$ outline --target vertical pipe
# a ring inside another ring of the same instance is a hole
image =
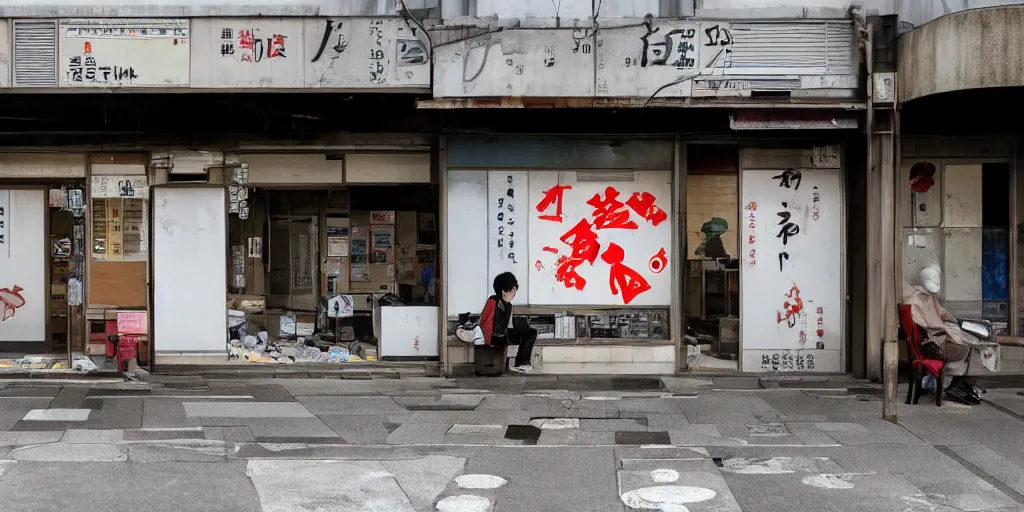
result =
[[[1011,161],[1009,167],[1009,192],[1010,196],[1009,207],[1009,245],[1008,249],[1010,265],[1008,271],[1010,285],[1009,292],[1009,319],[1010,323],[1008,334],[1015,336],[1022,336],[1019,329],[1020,317],[1018,306],[1018,302],[1021,298],[1019,294],[1019,286],[1018,282],[1019,276],[1018,260],[1021,256],[1018,251],[1018,245],[1019,241],[1017,228],[1019,221],[1018,188],[1020,184],[1018,180],[1018,170],[1019,138],[1014,138],[1011,143]]]
[[[674,156],[673,160],[672,199],[672,219],[673,225],[671,247],[671,267],[672,299],[670,309],[670,331],[671,337],[675,342],[676,366],[677,371],[685,371],[688,367],[684,337],[684,317],[686,290],[686,273],[683,267],[686,252],[685,221],[686,175],[686,145],[677,136],[673,142]]]
[[[882,210],[881,235],[881,250],[882,260],[881,271],[883,299],[880,303],[883,308],[882,318],[884,322],[883,377],[884,396],[883,401],[883,418],[892,422],[897,421],[898,353],[898,335],[896,313],[901,287],[898,283],[895,258],[898,222],[895,205],[895,190],[894,135],[895,129],[893,115],[887,114],[887,133],[880,137],[880,150],[879,154]]]
[[[867,247],[867,299],[868,308],[866,312],[867,326],[865,331],[866,341],[866,377],[875,382],[881,379],[881,345],[882,329],[880,324],[878,296],[880,285],[880,240],[879,236],[880,220],[880,193],[877,168],[874,161],[874,139],[873,84],[872,80],[873,68],[873,57],[872,52],[873,44],[872,27],[869,23],[866,27],[866,40],[863,40],[867,76],[866,85],[867,99],[866,122],[866,132],[867,200],[867,222],[868,226]]]
[[[447,309],[449,288],[447,284],[448,245],[448,228],[447,224],[448,214],[448,183],[445,134],[441,134],[438,138],[438,149],[437,153],[439,193],[440,198],[438,216],[435,222],[438,228],[439,253],[439,262],[437,266],[437,274],[435,278],[435,287],[438,303],[439,336],[442,376],[451,377],[452,369],[448,340],[448,322]]]

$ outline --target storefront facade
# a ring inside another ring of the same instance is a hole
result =
[[[679,329],[679,310],[673,310],[673,296],[678,295],[678,195],[674,184],[678,183],[677,146],[673,139],[623,140],[510,137],[497,139],[447,138],[444,153],[445,168],[444,287],[447,339],[452,334],[461,314],[478,315],[486,298],[492,294],[491,282],[501,272],[513,272],[520,285],[515,301],[517,315],[525,315],[539,332],[540,341],[534,356],[534,366],[543,373],[599,373],[666,374],[675,372],[673,332]],[[470,361],[471,347],[458,340],[447,344],[447,361],[453,371]]]

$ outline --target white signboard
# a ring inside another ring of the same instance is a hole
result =
[[[148,179],[144,176],[94,175],[91,178],[91,198],[118,198],[149,199]]]
[[[279,88],[296,88],[304,86],[304,69],[308,60],[303,42],[303,20],[279,18],[198,18],[193,21],[195,66],[191,82],[193,88],[237,88],[256,87]]]
[[[603,305],[666,306],[671,303],[671,269],[667,268],[670,257],[672,224],[669,214],[671,207],[671,173],[667,171],[531,171],[529,175],[529,253],[530,271],[529,304],[534,305]]]
[[[70,87],[161,87],[189,86],[190,46],[189,20],[185,19],[70,19],[60,21],[59,43],[60,53],[60,71],[63,85]]]
[[[772,170],[743,170],[741,178],[741,266],[741,330],[744,371],[811,371],[840,372],[843,334],[842,188],[840,172],[836,170],[776,169]]]
[[[434,306],[403,306],[399,307],[380,307],[381,321],[381,335],[379,347],[379,357],[438,357],[439,353],[438,332],[438,308]]]
[[[48,193],[44,190],[0,190],[0,342],[44,342],[46,334],[46,304],[50,296],[45,284],[45,270],[47,259],[47,246],[45,224]]]
[[[157,352],[223,352],[227,322],[227,310],[224,303],[227,279],[227,269],[225,263],[226,230],[224,201],[225,193],[224,188],[156,188],[155,193],[153,255],[153,322],[154,342]]]
[[[528,228],[530,212],[528,180],[529,171],[513,171],[488,171],[488,290],[496,276],[503,272],[511,272],[516,275],[520,287],[513,304],[528,304],[528,284],[530,264],[528,245]]]

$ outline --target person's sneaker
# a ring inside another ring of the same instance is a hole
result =
[[[517,373],[524,374],[532,372],[533,370],[532,364],[527,363],[523,365],[512,365],[509,367],[510,371]]]

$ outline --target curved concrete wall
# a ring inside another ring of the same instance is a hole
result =
[[[903,102],[933,94],[970,89],[1024,85],[1024,20],[1024,5],[970,10],[944,16],[913,30],[901,39],[899,45],[899,98]]]

